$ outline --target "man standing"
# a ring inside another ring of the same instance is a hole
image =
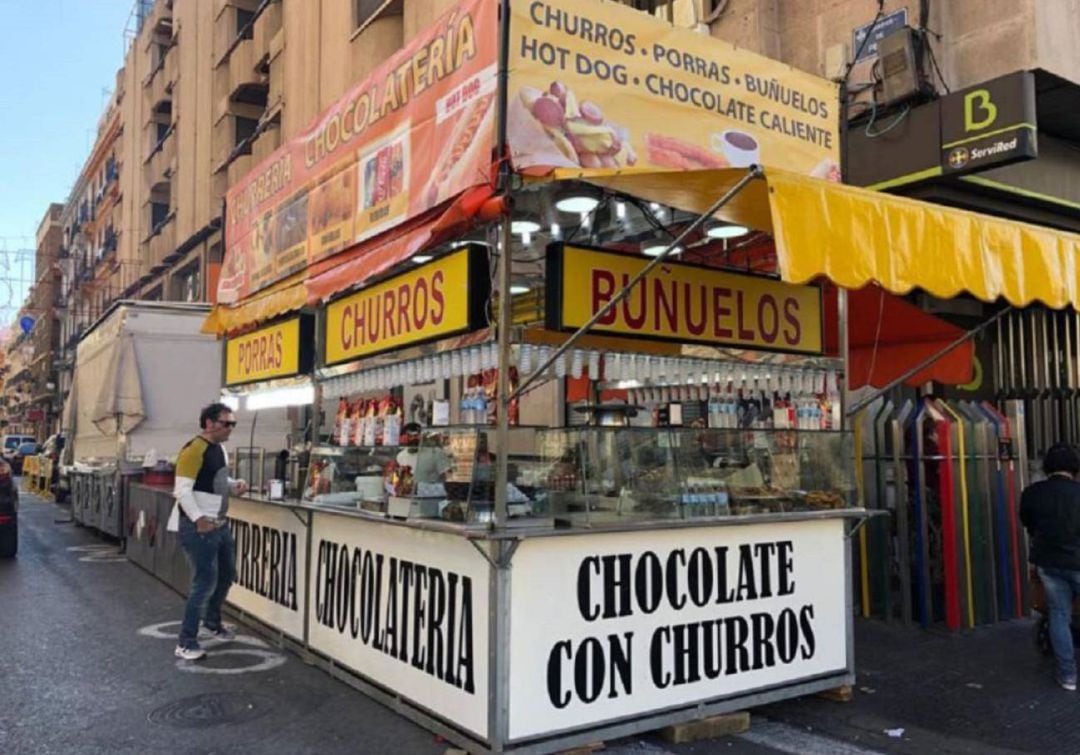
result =
[[[229,406],[214,402],[202,410],[199,419],[201,432],[185,445],[177,458],[174,493],[176,501],[166,529],[178,532],[193,575],[175,656],[187,660],[199,660],[207,654],[197,640],[200,617],[207,631],[214,637],[223,640],[232,640],[236,636],[222,624],[221,610],[234,577],[235,543],[226,519],[229,494],[243,494],[247,489],[246,482],[229,478],[227,458],[222,443],[228,440],[237,423]]]
[[[1044,457],[1043,468],[1047,478],[1026,488],[1021,496],[1020,517],[1031,538],[1030,561],[1037,566],[1038,574],[1045,590],[1049,612],[1049,633],[1057,664],[1057,681],[1064,690],[1075,691],[1077,687],[1077,671],[1071,627],[1073,599],[1080,594],[1080,483],[1075,479],[1080,470],[1080,456],[1070,445],[1057,444],[1048,449]]]

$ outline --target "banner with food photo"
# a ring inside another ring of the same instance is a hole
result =
[[[839,182],[838,88],[834,83],[688,29],[678,27],[624,5],[593,0],[536,0],[512,5],[509,54],[508,135],[514,168],[523,172],[543,173],[555,168],[610,168],[643,167],[680,170],[731,168],[760,163]]]
[[[497,4],[486,0],[463,0],[357,84],[308,127],[275,151],[226,193],[225,257],[218,287],[218,302],[232,303],[437,206],[472,187],[489,181],[495,136],[498,44]]]

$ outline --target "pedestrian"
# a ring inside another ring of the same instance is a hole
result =
[[[199,660],[207,654],[197,642],[201,618],[205,629],[213,638],[228,641],[236,636],[222,624],[221,610],[234,578],[234,540],[227,522],[229,494],[242,495],[247,489],[246,481],[230,479],[226,452],[222,443],[228,440],[236,423],[232,410],[223,403],[213,403],[202,409],[199,418],[200,433],[189,441],[180,451],[176,465],[174,493],[176,501],[167,526],[168,531],[178,532],[192,572],[192,580],[175,655],[186,660]]]
[[[18,543],[17,516],[19,505],[18,487],[15,485],[11,467],[5,460],[0,460],[0,558],[13,558],[17,555]]]
[[[1055,444],[1045,452],[1043,464],[1046,479],[1028,486],[1022,493],[1019,516],[1030,537],[1030,560],[1037,568],[1037,572],[1045,590],[1049,614],[1049,634],[1057,665],[1057,682],[1064,690],[1075,691],[1077,687],[1077,673],[1071,624],[1074,598],[1080,594],[1080,484],[1075,477],[1080,471],[1080,456],[1074,448],[1065,444]]]

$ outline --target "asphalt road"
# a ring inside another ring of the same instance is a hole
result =
[[[68,510],[24,494],[20,520],[20,549],[18,559],[0,561],[0,753],[264,753],[391,753],[407,755],[441,755],[450,746],[418,726],[239,625],[237,641],[217,646],[205,642],[210,657],[198,663],[179,661],[172,656],[183,603],[178,594],[124,558],[116,546],[86,529],[56,520],[66,518]],[[606,744],[607,755],[698,755],[708,753],[868,753],[792,725],[756,718],[749,734],[687,745],[669,745],[652,736]]]

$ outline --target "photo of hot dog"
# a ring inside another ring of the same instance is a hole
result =
[[[478,97],[459,114],[447,142],[447,147],[440,156],[422,194],[427,207],[433,207],[456,193],[469,184],[483,182],[484,176],[465,176],[467,172],[473,170],[480,156],[478,150],[490,149],[490,141],[479,136],[493,131],[495,112],[495,93],[491,92]],[[491,161],[487,160],[482,163],[486,165]]]
[[[508,108],[508,121],[512,153],[528,157],[528,162],[557,166],[595,168],[633,166],[638,160],[631,143],[627,130],[608,121],[602,109],[592,101],[579,101],[573,92],[561,82],[555,81],[544,91],[531,87],[522,87],[511,97]]]

